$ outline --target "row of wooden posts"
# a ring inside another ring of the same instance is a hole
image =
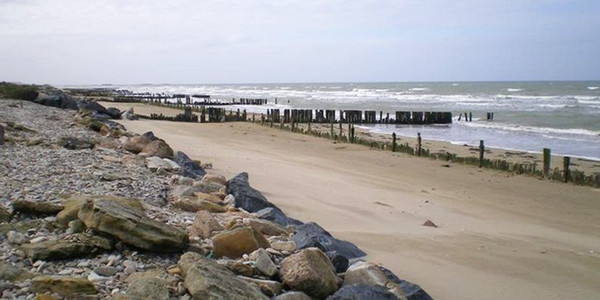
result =
[[[284,109],[282,116],[280,109],[267,109],[267,121],[279,123],[283,117],[283,123],[288,123],[292,122],[299,123],[326,123],[337,122],[362,124],[374,124],[378,123],[389,124],[448,124],[452,123],[452,112],[422,112],[400,111],[395,111],[395,118],[390,118],[390,112],[384,115],[383,111],[379,111],[379,118],[377,118],[377,111],[345,110],[339,110],[336,117],[336,110],[290,109]]]

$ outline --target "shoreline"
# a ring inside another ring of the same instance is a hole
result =
[[[187,153],[192,157],[214,165],[213,171],[228,177],[242,170],[249,171],[251,184],[292,218],[316,221],[338,238],[350,241],[368,253],[367,260],[382,264],[409,281],[417,283],[435,298],[453,299],[480,298],[498,299],[507,297],[560,299],[569,298],[588,298],[600,293],[597,286],[600,253],[597,216],[600,212],[599,189],[583,186],[568,185],[556,182],[453,163],[446,167],[440,161],[419,159],[403,153],[373,150],[361,145],[341,143],[244,122],[224,123],[187,123],[144,120],[123,122],[129,131],[141,133],[150,130],[165,139],[170,145]],[[421,226],[427,220],[434,222],[439,228]]]

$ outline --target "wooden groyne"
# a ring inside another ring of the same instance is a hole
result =
[[[452,123],[452,112],[422,112],[400,111],[395,111],[395,118],[391,118],[389,113],[384,114],[380,110],[378,115],[377,111],[369,110],[365,111],[357,110],[337,110],[289,109],[284,109],[282,115],[280,109],[267,109],[266,121],[278,123],[282,121],[285,123],[337,123],[370,124],[417,124],[421,125],[434,124],[448,124]]]

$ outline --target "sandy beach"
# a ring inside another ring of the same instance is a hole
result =
[[[368,253],[367,260],[383,264],[403,278],[419,284],[436,299],[495,299],[518,298],[543,299],[595,299],[600,293],[600,200],[600,190],[496,171],[455,164],[443,167],[443,162],[394,153],[374,150],[359,145],[337,144],[325,139],[292,133],[248,123],[203,124],[137,120],[124,122],[129,131],[140,133],[151,131],[168,142],[173,148],[188,153],[190,157],[214,164],[212,172],[231,177],[242,171],[249,172],[251,184],[292,217],[305,221],[315,221],[331,232],[334,236],[351,241]],[[130,104],[103,104],[108,106],[135,107],[137,113],[156,111],[156,107],[140,107]],[[421,226],[427,220],[434,222],[439,228]]]

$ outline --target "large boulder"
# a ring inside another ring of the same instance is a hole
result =
[[[34,274],[29,272],[25,269],[18,268],[8,263],[0,262],[0,281],[19,282],[29,279],[33,278]]]
[[[260,232],[255,231],[251,228],[247,227],[243,227],[217,234],[213,238],[213,250],[216,258],[223,257],[238,258],[245,254],[250,253],[260,248],[269,248],[270,244],[269,243]]]
[[[149,143],[144,147],[140,153],[143,155],[148,156],[156,156],[162,158],[172,158],[173,156],[173,151],[172,149],[165,141],[161,140],[154,140]]]
[[[21,248],[27,257],[33,261],[40,260],[55,260],[71,258],[78,258],[85,257],[91,254],[96,254],[102,251],[107,251],[112,249],[112,241],[102,237],[85,235],[81,234],[74,237],[74,240],[52,240],[35,243],[30,243],[21,245]]]
[[[30,291],[36,293],[52,292],[60,295],[63,297],[72,299],[83,298],[87,295],[94,295],[98,293],[93,283],[87,279],[62,276],[37,276],[31,280]]]
[[[189,252],[181,256],[177,264],[184,277],[184,285],[188,290],[194,299],[229,299],[233,300],[252,299],[269,299],[259,291],[257,287],[239,278],[228,269],[201,255],[193,252]]]
[[[292,291],[284,293],[272,298],[271,300],[311,300],[311,298],[304,293],[303,292],[295,291]]]
[[[253,219],[244,219],[242,224],[249,226],[255,230],[260,232],[266,235],[272,236],[285,235],[287,236],[289,234],[287,230],[283,227],[275,223],[265,220],[257,219]]]
[[[316,247],[324,251],[324,252],[335,251],[339,254],[349,259],[359,257],[365,256],[365,253],[352,243],[334,238],[332,235],[317,224],[313,222],[310,222],[305,224],[296,226],[295,229],[295,233],[291,238],[295,242],[298,249],[302,249],[312,247]]]
[[[137,135],[130,138],[125,142],[122,145],[123,149],[136,154],[140,153],[151,141],[149,138],[143,135]]]
[[[365,284],[354,284],[345,286],[340,289],[333,295],[327,298],[327,300],[369,300],[373,299],[384,300],[398,300],[398,298],[392,293],[382,286]]]
[[[257,250],[255,264],[256,269],[263,274],[269,277],[271,277],[275,275],[277,271],[277,268],[275,264],[271,259],[268,254],[267,251],[261,248]]]
[[[146,165],[148,169],[155,171],[160,168],[167,170],[174,170],[179,169],[179,166],[171,160],[167,158],[161,158],[157,156],[146,157]]]
[[[206,171],[202,168],[198,162],[190,159],[185,153],[179,151],[173,156],[173,160],[180,166],[180,174],[183,176],[196,179],[201,178],[206,175]]]
[[[160,252],[177,252],[185,249],[188,243],[188,236],[186,232],[158,221],[148,218],[142,210],[136,209],[118,202],[100,198],[86,201],[79,211],[78,216],[85,224],[89,228],[115,237],[127,244],[146,250]]]
[[[25,214],[42,215],[52,215],[56,214],[64,208],[62,205],[58,205],[47,201],[36,201],[20,200],[16,200],[11,203],[13,208],[14,212],[17,212]]]
[[[376,285],[384,287],[390,292],[400,299],[423,300],[428,300],[432,299],[427,293],[418,286],[408,282],[399,279],[388,270],[373,263],[361,262],[352,265],[346,272],[343,286],[359,284]]]
[[[63,208],[57,215],[56,223],[65,228],[69,222],[78,219],[78,212],[88,200],[102,199],[119,202],[124,205],[129,206],[135,209],[143,210],[143,206],[141,202],[137,199],[133,199],[114,196],[83,195],[74,195],[66,199],[63,203]]]
[[[330,251],[325,253],[332,263],[335,268],[337,274],[338,273],[345,273],[349,266],[349,262],[348,258],[338,254],[336,251]]]
[[[280,293],[282,289],[282,284],[278,281],[258,279],[249,277],[239,276],[239,278],[257,287],[267,296],[272,297]]]
[[[211,213],[205,210],[197,212],[195,216],[194,222],[188,229],[191,237],[198,236],[204,239],[209,238],[212,234],[212,232],[216,231],[220,231],[225,230],[219,223],[212,215]]]
[[[286,218],[284,213],[276,206],[268,201],[262,193],[250,186],[247,172],[243,172],[229,180],[227,187],[227,193],[232,194],[235,198],[234,203],[235,207],[241,208],[249,212],[257,212],[266,208],[272,208],[271,214],[274,214],[273,219],[278,220]],[[286,225],[279,223],[285,226]]]
[[[293,290],[301,291],[312,297],[322,299],[333,293],[337,290],[337,278],[331,263],[322,251],[316,248],[308,248],[287,257],[280,263],[280,272],[283,283]]]
[[[282,213],[282,211],[276,208],[272,207],[267,207],[256,212],[257,216],[262,219],[268,220],[276,223],[282,226],[286,226],[289,225],[289,221],[287,217]]]
[[[132,281],[128,288],[127,295],[133,298],[138,299],[169,300],[169,292],[166,281],[164,279],[153,277],[142,277],[136,279]]]
[[[108,115],[113,119],[121,119],[121,112],[118,108],[112,107],[110,107],[106,109],[106,114]]]
[[[193,212],[197,212],[203,210],[215,213],[224,212],[227,210],[225,208],[215,203],[201,199],[195,196],[182,196],[172,203],[174,206],[183,210]]]

